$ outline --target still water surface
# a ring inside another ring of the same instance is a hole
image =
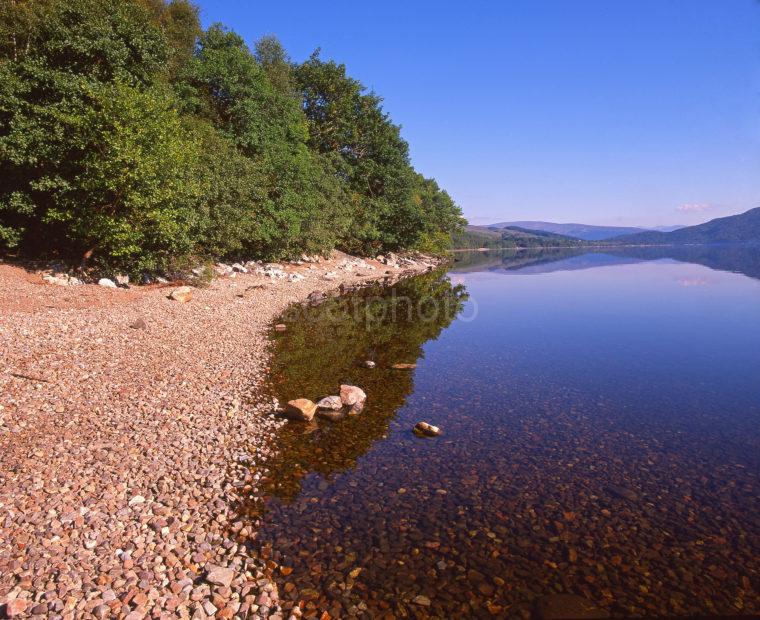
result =
[[[281,400],[337,394],[341,382],[362,386],[369,396],[364,413],[336,422],[290,423],[279,433],[281,455],[274,463],[257,546],[273,548],[274,559],[286,569],[275,573],[283,599],[302,602],[307,616],[416,617],[458,618],[528,617],[538,597],[559,593],[582,595],[612,615],[760,613],[760,279],[760,249],[690,248],[678,251],[658,249],[610,253],[476,253],[460,255],[449,272],[428,274],[385,289],[372,289],[286,313],[287,332],[276,334],[272,389]],[[421,419],[443,428],[442,437],[419,439],[410,430]],[[418,363],[412,372],[390,369],[397,362]],[[358,365],[369,358],[378,364],[372,371]]]

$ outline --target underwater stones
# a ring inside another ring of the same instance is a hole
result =
[[[423,421],[416,423],[413,429],[416,434],[422,436],[433,437],[437,436],[441,434],[440,428]]]
[[[285,416],[292,420],[303,421],[311,421],[316,413],[317,405],[309,399],[299,398],[300,399],[291,400],[286,404],[284,412]]]
[[[590,601],[578,595],[561,593],[541,597],[535,602],[533,616],[537,620],[599,619],[609,617],[607,612]]]
[[[336,410],[332,409],[317,409],[317,416],[328,420],[333,422],[338,421],[346,417],[346,413],[341,409]]]
[[[416,369],[417,366],[416,363],[396,363],[391,366],[392,369],[399,370],[411,370]]]
[[[343,404],[344,405],[354,408],[356,405],[360,405],[359,412],[366,401],[366,393],[359,387],[348,385],[341,385],[340,392],[340,397]]]
[[[275,325],[275,330],[279,332],[283,332],[286,331],[287,327],[286,324],[281,324],[281,323]]]
[[[364,360],[360,365],[364,368],[369,369],[373,369],[376,367],[376,363],[374,361],[370,360]]]
[[[607,492],[616,497],[634,502],[638,501],[638,497],[635,492],[627,488],[616,485],[609,485],[605,488]]]

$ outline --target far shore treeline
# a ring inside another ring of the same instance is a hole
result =
[[[231,29],[218,23],[202,31],[196,6],[185,0],[3,0],[0,4],[0,252],[28,258],[57,256],[135,273],[171,269],[200,260],[244,258],[280,259],[338,249],[366,255],[395,250],[444,251],[464,223],[460,209],[435,181],[418,174],[410,164],[408,145],[382,107],[382,99],[346,73],[345,66],[315,53],[303,63],[292,62],[276,37],[263,37],[251,48]]]

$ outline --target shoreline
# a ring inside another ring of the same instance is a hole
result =
[[[142,617],[161,613],[179,617],[288,617],[291,612],[281,608],[276,586],[268,576],[277,566],[245,555],[241,541],[256,534],[251,524],[233,521],[239,494],[254,495],[280,421],[271,414],[271,404],[263,399],[269,366],[271,323],[292,303],[305,302],[311,293],[328,293],[376,283],[389,283],[434,269],[441,261],[431,259],[394,267],[337,253],[327,261],[281,265],[284,277],[240,273],[215,279],[207,288],[194,288],[192,301],[183,303],[166,298],[176,285],[111,289],[95,285],[59,286],[44,282],[40,275],[0,263],[0,417],[0,613],[52,617]]]

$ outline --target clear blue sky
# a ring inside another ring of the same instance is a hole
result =
[[[219,20],[250,42],[265,34],[277,34],[294,60],[302,61],[318,46],[324,56],[346,63],[349,73],[385,98],[385,107],[410,143],[414,166],[448,190],[473,223],[523,219],[645,225],[690,224],[760,206],[760,3],[753,0],[529,0],[450,2],[388,1],[266,2],[200,0],[204,26]]]

